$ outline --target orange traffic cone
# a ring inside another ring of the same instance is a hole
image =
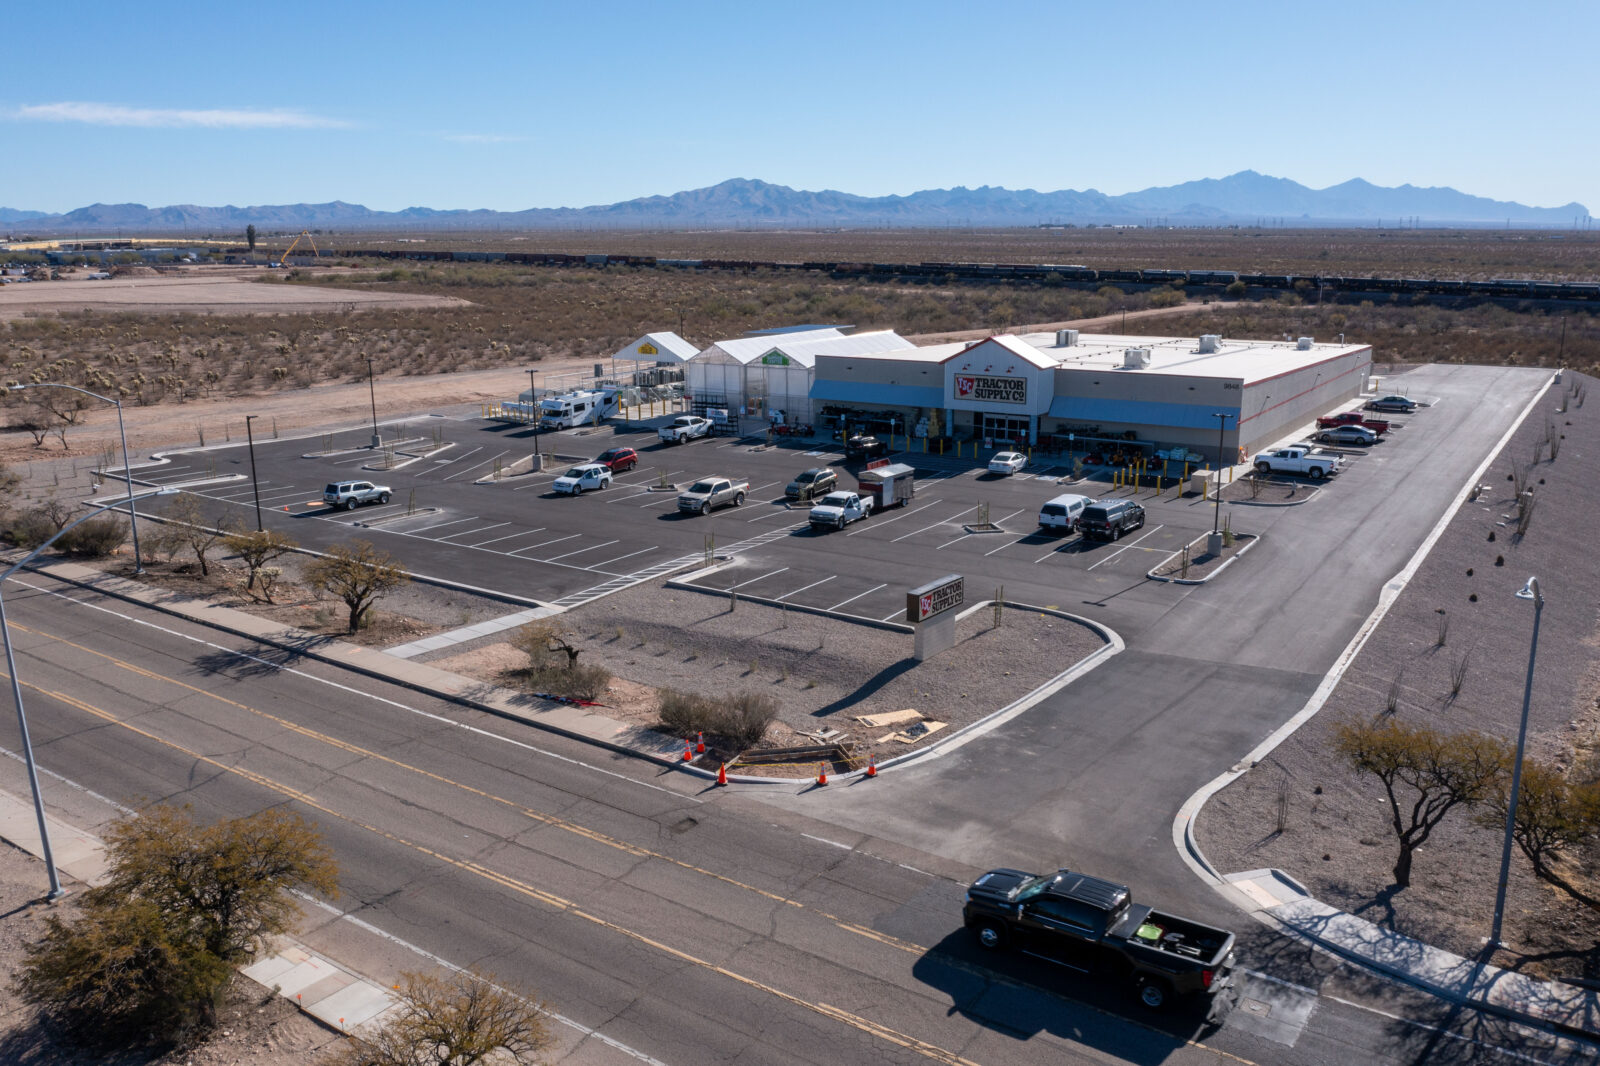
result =
[[[703,740],[703,733],[697,732],[697,742],[695,748],[696,754],[704,754],[706,750],[706,747]]]
[[[823,786],[827,785],[828,781],[826,769],[826,763],[819,763],[819,772],[815,782],[819,786]]]
[[[719,769],[716,780],[717,786],[726,786],[728,782],[725,763],[719,765]]]
[[[865,773],[866,778],[875,778],[877,775],[876,760],[875,753],[869,757],[869,763]]]
[[[692,748],[690,743],[686,738],[685,743],[685,747],[682,756],[682,761],[687,762],[691,762],[693,758]]]

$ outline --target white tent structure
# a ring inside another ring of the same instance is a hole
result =
[[[909,348],[911,343],[890,330],[847,335],[832,327],[800,332],[721,340],[697,354],[686,366],[685,389],[691,401],[761,419],[783,410],[786,422],[813,422],[810,393],[818,354],[847,356]]]
[[[695,357],[699,349],[673,332],[653,332],[639,338],[614,354],[613,359],[656,364],[685,363]]]

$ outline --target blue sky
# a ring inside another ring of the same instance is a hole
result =
[[[0,143],[7,147],[0,206],[58,212],[95,202],[267,204],[345,200],[378,209],[574,207],[701,187],[735,176],[875,196],[962,184],[1122,192],[1251,169],[1321,187],[1359,176],[1379,184],[1448,185],[1469,193],[1549,207],[1575,200],[1600,213],[1600,143],[1595,116],[1600,4],[1406,3],[1011,3],[471,3],[365,2],[157,3],[8,5],[0,64]]]

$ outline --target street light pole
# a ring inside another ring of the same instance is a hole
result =
[[[1221,472],[1223,465],[1225,424],[1230,415],[1225,412],[1217,412],[1213,415],[1219,419],[1219,438],[1217,464],[1217,481],[1214,494],[1214,524],[1212,534],[1213,538],[1220,538],[1220,495],[1222,488],[1222,481]]]
[[[4,611],[3,595],[0,595],[0,638],[3,642],[7,671],[10,677],[13,697],[16,707],[23,750],[50,887],[49,901],[65,896],[54,861],[37,773],[8,624]],[[35,558],[67,532],[84,522],[114,508],[116,505],[104,505],[90,510],[87,514],[68,524],[0,575],[0,585],[14,573]],[[169,486],[142,492],[138,498],[174,494],[179,491]],[[130,493],[130,505],[134,498]]]
[[[0,393],[40,387],[64,388],[115,405],[117,412],[119,435],[124,461],[124,479],[128,496],[127,507],[135,554],[135,576],[145,574],[142,562],[136,512],[134,505],[130,461],[126,438],[121,399],[109,397],[75,386],[62,383],[14,383],[4,386]]]
[[[259,493],[259,489],[251,423],[259,415],[248,415],[245,417],[247,432],[247,438],[251,470],[251,475],[258,532],[264,531]]]
[[[1535,608],[1535,617],[1531,641],[1512,780],[1508,803],[1501,861],[1497,883],[1496,900],[1489,942],[1492,948],[1500,944],[1514,832],[1531,699],[1540,622],[1544,601],[1537,577],[1530,577],[1524,587],[1514,594],[1519,598],[1532,600]]]
[[[536,370],[530,367],[528,371],[530,378],[529,405],[534,417],[535,469],[542,469],[542,458],[540,454],[540,433],[538,401],[535,380]]]
[[[372,425],[371,448],[376,449],[381,448],[381,439],[378,429],[375,400],[374,371],[372,357],[367,357],[369,372],[369,398],[371,403]]]

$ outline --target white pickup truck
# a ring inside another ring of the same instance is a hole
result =
[[[682,415],[675,418],[671,424],[658,429],[659,440],[663,443],[684,443],[692,439],[708,436],[713,425],[707,418],[691,415]]]
[[[749,490],[749,481],[736,481],[726,478],[704,478],[697,481],[677,497],[677,510],[684,513],[705,515],[713,509],[728,505],[742,506]]]
[[[1280,473],[1303,475],[1316,479],[1341,472],[1343,456],[1304,445],[1297,445],[1259,453],[1254,460],[1254,469],[1261,474]]]
[[[873,497],[842,490],[829,493],[810,509],[808,516],[809,526],[819,529],[829,528],[842,529],[851,522],[869,516],[873,508]]]

